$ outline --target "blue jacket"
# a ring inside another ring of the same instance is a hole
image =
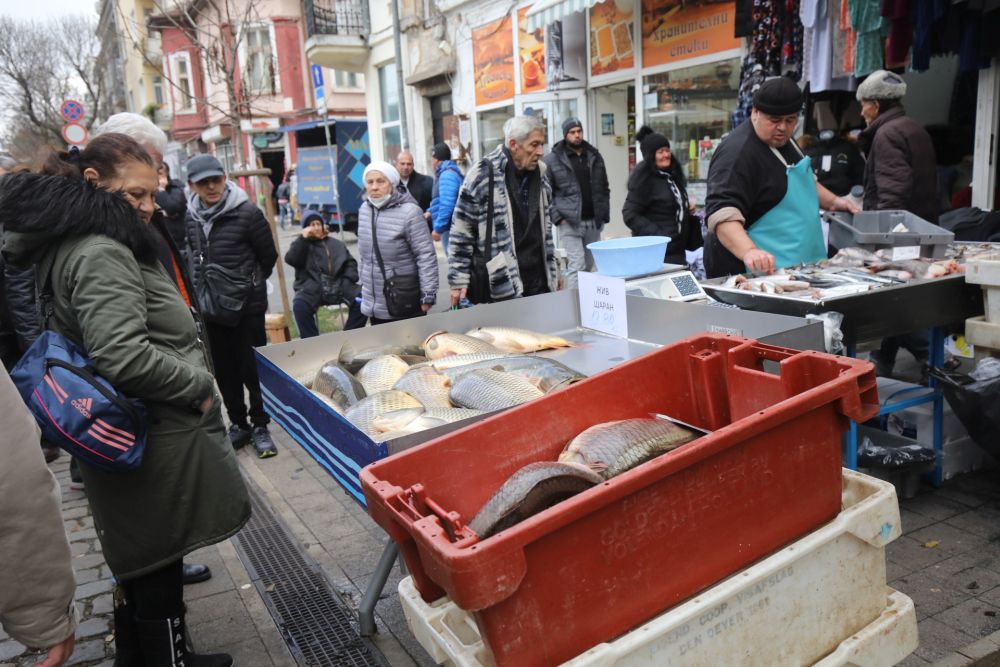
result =
[[[451,160],[445,160],[440,163],[436,170],[436,178],[433,190],[432,202],[429,209],[432,215],[432,226],[434,231],[440,234],[449,230],[453,213],[464,178],[455,162]]]

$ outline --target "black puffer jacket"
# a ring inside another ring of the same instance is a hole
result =
[[[311,239],[299,236],[291,245],[284,258],[286,263],[295,268],[294,299],[303,301],[314,309],[322,305],[320,278],[321,274],[333,276],[341,292],[341,302],[350,305],[360,293],[358,265],[342,242],[330,236],[320,239]]]
[[[185,249],[186,223],[185,219],[186,215],[187,202],[183,183],[176,179],[170,179],[165,189],[156,192],[155,197],[156,204],[162,211],[165,226],[177,248],[183,252]]]
[[[665,262],[685,265],[685,250],[696,250],[704,244],[699,222],[688,213],[688,202],[684,182],[678,168],[671,170],[681,196],[679,202],[666,176],[652,167],[652,161],[645,160],[635,168],[628,181],[628,193],[623,208],[623,217],[633,236],[667,236],[671,239],[666,250]],[[681,224],[678,224],[678,208],[682,211]]]
[[[243,314],[261,314],[267,311],[266,280],[272,273],[277,257],[277,252],[267,220],[259,209],[247,199],[236,206],[219,214],[213,219],[208,237],[204,234],[203,226],[194,216],[189,202],[186,218],[187,246],[189,250],[192,280],[197,284],[200,279],[204,264],[214,263],[226,268],[239,271],[245,275],[253,276],[254,288],[244,307]]]
[[[569,148],[564,140],[555,144],[551,152],[543,158],[549,169],[547,173],[553,192],[553,224],[559,224],[565,219],[572,225],[577,226],[581,219],[582,195],[576,173],[568,155]],[[610,218],[610,191],[604,159],[597,150],[587,142],[583,142],[590,176],[590,192],[593,208],[593,218],[599,228],[608,223]]]

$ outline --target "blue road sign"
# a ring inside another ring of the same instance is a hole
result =
[[[312,78],[314,87],[318,88],[322,88],[324,84],[324,80],[323,76],[322,67],[316,64],[312,64],[311,67]]]

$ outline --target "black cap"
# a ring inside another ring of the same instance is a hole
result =
[[[646,135],[640,142],[640,148],[644,160],[652,162],[655,158],[656,152],[661,148],[665,147],[670,148],[670,141],[663,135],[659,133],[653,132]]]
[[[777,116],[785,116],[798,113],[802,110],[803,100],[802,93],[797,84],[787,77],[780,76],[766,80],[753,95],[753,107],[762,113]]]
[[[191,158],[186,164],[187,177],[189,181],[196,183],[204,179],[216,176],[224,176],[225,172],[220,162],[215,156],[208,154],[200,154]]]
[[[582,125],[581,121],[577,118],[570,118],[563,122],[562,126],[563,136],[564,138],[572,130],[576,128],[582,129]]]
[[[442,142],[434,145],[431,152],[433,158],[440,161],[451,160],[451,150],[447,143]]]

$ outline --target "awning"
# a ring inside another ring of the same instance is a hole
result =
[[[527,31],[532,32],[575,12],[580,12],[588,9],[595,4],[597,0],[543,0],[533,5],[526,15],[527,21]]]
[[[291,125],[283,126],[275,131],[284,132],[284,133],[310,129],[327,125],[332,125],[336,123],[336,119],[322,119],[320,120],[316,120],[306,121]]]

